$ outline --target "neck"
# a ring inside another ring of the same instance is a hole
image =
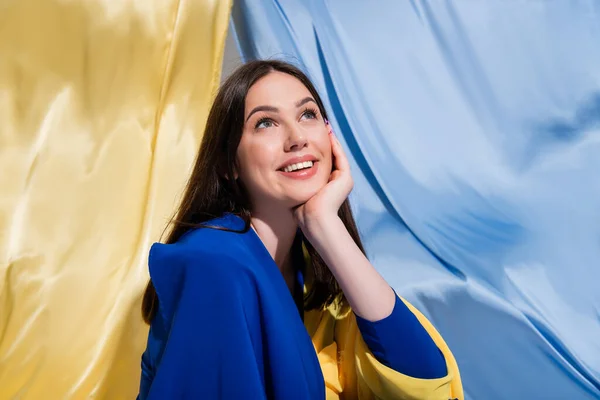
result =
[[[293,276],[292,265],[290,261],[290,252],[298,227],[295,221],[291,209],[277,212],[272,211],[268,213],[253,212],[251,220],[253,227],[282,273],[284,277]]]

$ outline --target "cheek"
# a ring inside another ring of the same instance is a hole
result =
[[[332,164],[333,162],[333,158],[331,144],[328,133],[326,133],[324,139],[320,141],[320,147],[322,155],[323,156],[322,161],[324,166],[328,166],[328,171],[331,171]]]
[[[320,153],[322,161],[331,163],[332,154],[331,143],[329,136],[329,132],[328,128],[322,125],[317,126],[319,127],[311,127],[309,136],[312,147],[313,145],[313,150],[316,149]]]
[[[239,168],[239,173],[243,183],[248,187],[252,187],[261,184],[261,180],[273,170],[273,152],[271,146],[267,144],[259,142],[249,142],[245,143],[241,142],[238,149],[237,156]]]

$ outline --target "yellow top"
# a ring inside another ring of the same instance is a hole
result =
[[[460,375],[455,358],[441,336],[429,321],[413,306],[405,300],[401,298],[427,331],[445,357],[448,374],[444,378],[430,379],[413,378],[395,371],[377,361],[363,340],[358,328],[354,314],[349,308],[342,309],[334,304],[323,311],[310,311],[305,313],[305,325],[312,339],[325,379],[327,396],[327,400],[350,399],[398,399],[433,400],[464,399]]]

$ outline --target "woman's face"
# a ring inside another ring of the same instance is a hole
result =
[[[297,79],[287,74],[279,72],[272,72],[259,80],[250,88],[245,101],[244,125],[241,140],[237,151],[238,175],[249,193],[253,209],[263,209],[282,206],[292,208],[305,202],[318,192],[328,181],[332,166],[331,147],[326,124],[313,97],[305,86]]]

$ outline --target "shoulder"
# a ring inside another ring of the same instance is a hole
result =
[[[171,319],[180,301],[199,301],[213,293],[220,293],[235,296],[245,297],[250,296],[257,281],[253,272],[251,252],[243,233],[215,229],[206,227],[192,230],[185,234],[178,242],[171,244],[154,243],[150,249],[148,263],[150,276],[159,299],[159,307],[164,317],[167,321]]]
[[[213,272],[218,273],[233,268],[241,268],[248,263],[243,262],[252,251],[247,239],[248,232],[243,232],[244,222],[238,217],[231,215],[226,216],[206,222],[205,227],[192,229],[184,234],[176,243],[170,244],[154,243],[150,249],[148,262],[152,273],[152,268],[167,263],[170,270],[177,266],[184,269],[180,272],[193,275],[198,269],[204,274]]]

